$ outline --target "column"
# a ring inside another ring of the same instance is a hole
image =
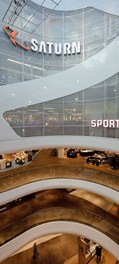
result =
[[[64,158],[64,148],[59,148],[58,151],[58,158]]]

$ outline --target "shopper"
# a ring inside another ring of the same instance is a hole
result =
[[[99,245],[96,246],[96,252],[95,254],[97,257],[96,261],[97,259],[97,263],[99,263],[101,259],[102,249],[103,248]]]
[[[36,243],[34,243],[33,248],[33,259],[37,258],[38,254],[39,255]]]

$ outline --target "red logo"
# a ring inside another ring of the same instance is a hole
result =
[[[10,38],[10,39],[15,46],[18,46],[22,48],[27,51],[31,49],[30,48],[28,44],[26,44],[28,43],[24,41],[24,45],[20,44],[16,39],[15,41],[15,37],[18,33],[18,32],[13,30],[8,26],[4,25],[3,28],[6,33]]]

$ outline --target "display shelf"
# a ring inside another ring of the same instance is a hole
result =
[[[78,240],[78,264],[87,264],[95,254],[95,252],[96,244],[95,244],[91,241],[82,237],[79,237]]]

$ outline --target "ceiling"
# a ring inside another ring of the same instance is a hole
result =
[[[91,6],[104,11],[115,14],[115,15],[119,15],[119,1],[117,0],[83,0],[32,0],[32,2],[39,4],[37,5],[41,5],[41,4],[45,7],[53,9],[52,8],[56,5],[57,5],[55,9],[58,10],[66,11],[70,10],[74,10],[89,6]]]
[[[6,0],[1,0],[1,12],[0,16],[3,23],[8,23],[22,30],[31,34],[35,32],[35,33],[39,35],[38,30],[40,30],[40,26],[44,20],[45,20],[54,13],[56,9],[58,11],[60,10],[64,11],[73,10],[79,9],[87,7],[92,7],[111,13],[119,15],[119,5],[118,0],[86,0],[31,0],[10,0],[12,1]],[[46,7],[46,9],[44,12],[44,7]]]

